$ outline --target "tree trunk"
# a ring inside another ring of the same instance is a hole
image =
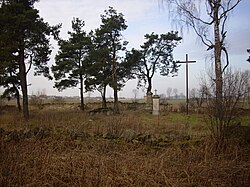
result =
[[[148,84],[147,93],[152,93],[152,78],[151,77],[147,77],[148,81]]]
[[[83,112],[84,110],[84,102],[83,89],[83,75],[80,75],[80,95],[81,101],[80,108]]]
[[[119,106],[118,95],[117,84],[114,88],[114,112],[115,114],[119,114],[120,113],[119,110]]]
[[[102,98],[102,108],[107,108],[106,95],[106,84],[103,89]]]
[[[219,9],[219,3],[215,5],[214,12],[214,20],[215,18],[214,27],[215,47],[214,46],[215,65],[215,75],[216,95],[216,117],[219,121],[218,128],[218,132],[219,139],[223,139],[223,105],[222,107],[223,101],[223,84],[222,73],[221,60],[221,56],[222,48],[220,40],[219,17],[218,19]]]
[[[113,82],[114,98],[114,112],[115,114],[119,114],[120,113],[119,110],[118,92],[117,83],[117,72],[116,74],[117,66],[116,61],[115,56],[116,58],[115,51],[115,46],[114,48],[112,61],[112,76]]]
[[[22,47],[20,48],[19,57],[19,70],[20,82],[22,91],[23,99],[23,115],[25,120],[28,120],[29,118],[28,100],[28,98],[27,84],[26,69],[24,59],[24,48]]]
[[[15,84],[16,83],[12,83],[13,87],[15,90],[15,95],[18,108],[19,112],[21,112],[21,108],[20,99],[20,94],[18,89]]]
[[[115,114],[119,114],[119,105],[118,96],[117,81],[116,72],[114,72],[113,79],[113,83],[114,97],[114,112]],[[115,68],[116,70],[116,67]]]
[[[16,96],[17,104],[19,112],[21,112],[21,107],[20,100],[20,96],[19,92],[17,88],[15,88],[16,90]]]

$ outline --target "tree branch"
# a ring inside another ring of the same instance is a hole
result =
[[[237,0],[235,4],[231,7],[230,8],[231,0],[228,0],[227,6],[227,10],[223,11],[223,12],[219,18],[219,20],[228,15],[227,14],[227,13],[234,9],[242,0]]]
[[[222,75],[226,69],[229,65],[229,56],[227,51],[225,47],[222,47],[222,49],[225,53],[226,57],[226,64],[223,69],[222,71]]]
[[[210,41],[206,36],[205,37],[203,33],[203,35],[199,32],[197,27],[194,22],[192,23],[190,23],[190,25],[194,30],[197,35],[201,40],[203,44],[207,46],[208,48],[212,46],[213,45],[212,41]],[[200,28],[201,30],[201,27]]]
[[[181,14],[183,14],[186,18],[190,18],[192,20],[196,20],[204,24],[208,25],[212,25],[214,21],[214,19],[213,19],[209,22],[203,20],[197,16],[193,15],[195,14],[193,10],[193,13],[190,7],[191,7],[191,5],[193,5],[193,7],[195,7],[194,3],[192,4],[183,2],[179,3],[177,2],[179,1],[175,0],[175,3],[177,7],[180,10],[179,15],[182,16]],[[189,7],[187,6],[188,4],[189,6]]]
[[[30,53],[30,63],[28,68],[26,72],[26,76],[28,74],[30,70],[32,65],[33,58],[32,54],[33,56],[33,52],[31,55]]]

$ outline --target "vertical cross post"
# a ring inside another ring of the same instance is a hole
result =
[[[188,110],[189,106],[189,92],[188,88],[189,90],[188,83],[188,77],[189,79],[188,72],[188,64],[190,63],[194,63],[197,61],[189,61],[188,58],[188,54],[186,54],[186,58],[185,61],[180,61],[176,63],[185,63],[186,65],[186,113],[188,116],[189,112],[189,108]]]

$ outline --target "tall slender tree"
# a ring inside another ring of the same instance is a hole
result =
[[[223,142],[223,131],[224,133],[223,124],[222,124],[224,119],[223,113],[223,74],[229,64],[229,57],[225,42],[226,37],[227,33],[226,27],[229,15],[237,6],[242,0],[206,0],[202,1],[196,0],[161,0],[162,2],[166,2],[169,6],[169,10],[172,14],[173,19],[176,24],[182,28],[185,26],[192,28],[201,41],[207,48],[207,50],[213,50],[214,62],[214,68],[216,91],[215,97],[216,103],[215,107],[216,112],[214,114],[218,123],[219,132],[218,137],[218,142]],[[223,64],[223,56],[225,56],[226,61]]]
[[[90,66],[89,64],[87,69],[88,73],[88,76],[85,82],[86,90],[90,91],[94,90],[98,90],[101,94],[102,98],[102,107],[107,108],[106,99],[106,90],[107,86],[113,87],[113,83],[112,59],[113,57],[110,52],[110,48],[109,44],[110,42],[103,33],[103,30],[97,28],[92,36],[92,45],[91,50],[89,56],[90,62]],[[124,86],[126,81],[135,78],[133,70],[134,66],[133,62],[128,60],[128,59],[123,57],[119,57],[116,68],[117,86],[117,90],[120,90]]]
[[[96,90],[100,92],[102,99],[102,107],[105,108],[107,107],[106,96],[106,91],[107,87],[112,81],[112,73],[111,58],[110,56],[106,38],[103,35],[101,30],[100,29],[96,29],[94,33],[91,34],[92,42],[91,49],[89,54],[90,64],[88,65],[87,72],[88,75],[85,81],[85,87],[87,91],[91,91]]]
[[[49,68],[47,65],[51,51],[50,46],[50,40],[49,36],[52,34],[58,34],[57,30],[60,26],[51,27],[38,15],[38,10],[34,8],[34,3],[39,0],[2,0],[0,10],[0,21],[1,25],[0,32],[0,38],[6,38],[7,44],[6,46],[1,46],[1,48],[7,49],[4,51],[10,55],[16,55],[18,64],[18,74],[20,82],[22,92],[23,102],[23,114],[25,119],[28,120],[29,118],[28,102],[27,75],[33,64],[34,65],[35,75],[40,75],[42,74],[46,77],[51,78],[49,74]]]
[[[81,104],[80,106],[81,110],[84,110],[84,95],[83,97],[84,89],[84,79],[86,76],[86,70],[88,58],[88,55],[91,43],[91,39],[86,33],[83,29],[84,25],[85,25],[84,21],[83,21],[78,18],[74,18],[72,22],[72,27],[73,31],[68,33],[70,36],[68,40],[60,40],[58,44],[59,44],[59,49],[58,53],[55,58],[56,61],[54,66],[52,66],[52,71],[54,74],[55,80],[55,87],[60,91],[69,87],[75,87],[80,84],[80,92]]]
[[[106,49],[107,49],[110,56],[110,61],[112,72],[112,82],[111,87],[113,88],[114,92],[114,111],[115,113],[119,113],[118,92],[119,89],[117,72],[118,68],[118,64],[122,58],[119,56],[119,52],[124,51],[125,51],[126,48],[125,48],[128,43],[127,41],[122,42],[122,31],[123,31],[128,28],[127,27],[123,14],[117,12],[113,7],[109,7],[109,9],[105,10],[105,14],[101,15],[101,19],[100,34],[102,34],[106,41]]]

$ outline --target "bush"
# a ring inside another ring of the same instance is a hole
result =
[[[240,113],[241,101],[247,95],[249,91],[250,79],[250,75],[249,71],[241,72],[237,71],[233,73],[230,69],[225,72],[223,79],[223,98],[216,98],[216,92],[215,81],[211,76],[208,80],[203,83],[203,89],[206,100],[205,99],[206,107],[206,112],[210,131],[213,138],[219,144],[223,143],[223,142],[226,137],[226,129],[231,126],[235,125],[240,117]]]

